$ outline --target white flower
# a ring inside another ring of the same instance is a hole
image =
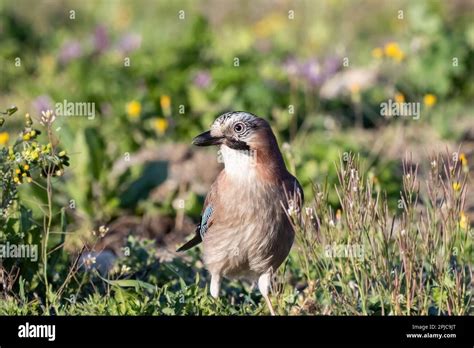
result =
[[[40,120],[40,124],[44,126],[47,126],[51,124],[55,121],[56,117],[51,109],[46,111],[42,111],[42,115]]]
[[[120,273],[123,274],[129,273],[131,269],[131,268],[125,265],[122,265]]]
[[[109,230],[109,228],[103,225],[99,227],[99,234],[102,239],[105,235],[106,235]]]
[[[84,264],[88,269],[92,267],[96,262],[96,257],[89,253],[86,257],[84,261]]]

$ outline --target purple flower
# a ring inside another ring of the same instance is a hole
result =
[[[202,70],[195,75],[195,76],[193,80],[194,83],[197,87],[202,88],[208,88],[212,81],[212,78],[208,71]]]
[[[118,44],[118,49],[124,53],[129,53],[134,51],[140,48],[142,39],[140,34],[127,33],[121,38]]]
[[[76,40],[72,40],[65,43],[60,50],[59,55],[59,61],[63,64],[65,64],[72,60],[81,56],[82,54],[82,47],[80,42]]]
[[[96,27],[93,37],[94,47],[96,52],[101,53],[105,52],[109,46],[109,38],[107,30],[105,26],[101,25],[100,25]]]
[[[338,72],[341,67],[341,59],[337,57],[333,56],[326,58],[326,59],[323,66],[324,74],[326,79],[333,76],[336,72]]]
[[[314,87],[320,85],[324,80],[323,72],[319,63],[316,59],[311,59],[302,64],[300,71],[300,73],[304,79],[306,79],[309,84]]]
[[[324,82],[338,71],[340,67],[340,61],[334,57],[326,59],[322,65],[316,58],[312,58],[305,60],[301,60],[291,57],[286,60],[283,64],[283,68],[290,79],[298,80],[305,84],[309,85],[311,87],[320,87]]]
[[[291,77],[296,77],[299,75],[300,65],[296,58],[290,57],[292,58],[288,58],[283,64],[283,68],[287,74]]]
[[[35,110],[36,114],[41,115],[42,112],[46,112],[48,110],[53,110],[53,103],[51,99],[48,95],[42,95],[33,100],[32,105],[33,109]]]

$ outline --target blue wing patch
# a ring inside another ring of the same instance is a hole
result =
[[[202,216],[201,220],[200,229],[200,233],[201,239],[203,239],[206,232],[207,232],[209,225],[208,227],[208,222],[211,215],[212,215],[213,209],[211,205],[208,205],[205,210]]]

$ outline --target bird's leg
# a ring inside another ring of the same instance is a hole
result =
[[[218,298],[219,296],[220,286],[221,278],[219,274],[212,274],[211,277],[210,292],[212,297],[214,298]]]
[[[264,298],[272,316],[276,316],[272,306],[271,302],[269,298],[269,293],[271,282],[271,273],[269,272],[264,274],[263,274],[259,277],[258,282],[258,286],[261,293]]]

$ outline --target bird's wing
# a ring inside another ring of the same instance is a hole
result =
[[[208,229],[212,225],[213,219],[213,215],[216,197],[217,197],[218,183],[220,174],[216,181],[212,184],[209,192],[205,200],[202,214],[200,223],[197,225],[194,238],[193,238],[178,249],[176,252],[185,251],[197,245],[202,242],[204,236]]]

